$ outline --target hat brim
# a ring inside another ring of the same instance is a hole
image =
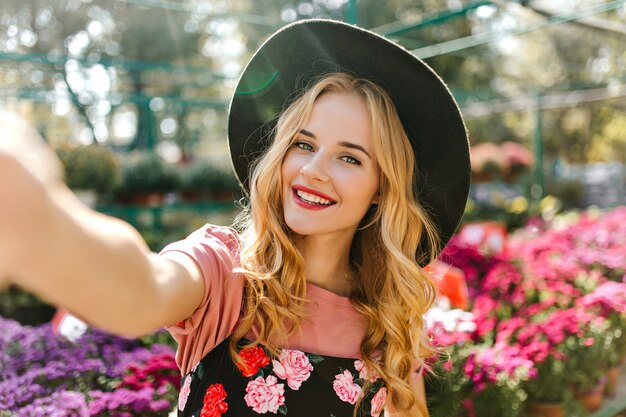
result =
[[[438,228],[442,245],[446,244],[460,223],[468,195],[470,179],[470,157],[466,129],[458,106],[444,83],[430,67],[402,47],[370,31],[337,21],[315,19],[301,21],[288,25],[276,32],[262,44],[243,71],[231,101],[228,126],[229,146],[234,170],[245,191],[248,192],[249,167],[263,152],[271,142],[270,134],[280,113],[309,82],[327,73],[343,71],[375,82],[387,91],[395,105],[415,153],[418,180],[414,181],[416,194],[420,202],[429,212]]]

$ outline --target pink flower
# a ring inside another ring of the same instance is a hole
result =
[[[191,375],[187,375],[185,379],[184,383],[180,391],[178,401],[178,410],[183,411],[187,402],[190,391]]]
[[[353,376],[349,370],[345,370],[342,374],[335,375],[335,380],[333,383],[333,387],[335,391],[338,396],[342,401],[347,402],[351,404],[355,404],[360,394],[361,394],[362,388],[353,381]]]
[[[371,417],[378,417],[383,410],[385,403],[387,392],[386,388],[382,387],[374,396],[371,401]]]
[[[359,378],[363,379],[367,379],[372,382],[373,382],[380,378],[381,377],[374,372],[370,372],[370,371],[366,366],[365,362],[360,360],[355,360],[354,365],[355,369],[359,372]]]
[[[264,414],[268,412],[277,413],[279,407],[285,404],[284,391],[284,384],[277,383],[278,379],[270,374],[266,379],[260,376],[254,380],[248,382],[246,389],[247,393],[244,398],[246,404],[259,414]]]
[[[286,379],[289,387],[294,390],[298,390],[303,382],[309,378],[313,367],[304,353],[300,351],[294,350],[283,349],[278,359],[279,360],[273,360],[274,373],[281,379]]]

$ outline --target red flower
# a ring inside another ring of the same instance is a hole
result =
[[[219,417],[228,410],[228,404],[224,401],[227,396],[227,394],[222,384],[212,384],[207,390],[204,399],[204,404],[199,417]]]
[[[253,376],[257,373],[259,368],[262,368],[270,364],[270,358],[266,354],[263,348],[256,346],[255,347],[242,349],[240,353],[240,356],[244,363],[237,363],[238,368],[240,369],[244,377],[249,377]]]

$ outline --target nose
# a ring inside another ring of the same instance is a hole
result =
[[[326,169],[325,164],[321,157],[323,156],[319,152],[316,156],[310,159],[302,166],[300,171],[302,175],[312,180],[321,182],[325,182],[329,180],[329,176]]]

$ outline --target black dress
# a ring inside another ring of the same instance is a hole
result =
[[[178,410],[179,417],[255,417],[268,414],[285,415],[291,417],[352,417],[357,400],[361,395],[366,375],[361,360],[317,355],[295,350],[283,349],[279,357],[272,359],[262,346],[239,350],[245,364],[239,366],[233,361],[228,351],[230,337],[218,345],[202,359],[194,369],[183,377]],[[371,378],[372,384],[361,403],[358,416],[369,417],[384,416],[383,407],[387,391],[381,378]]]

